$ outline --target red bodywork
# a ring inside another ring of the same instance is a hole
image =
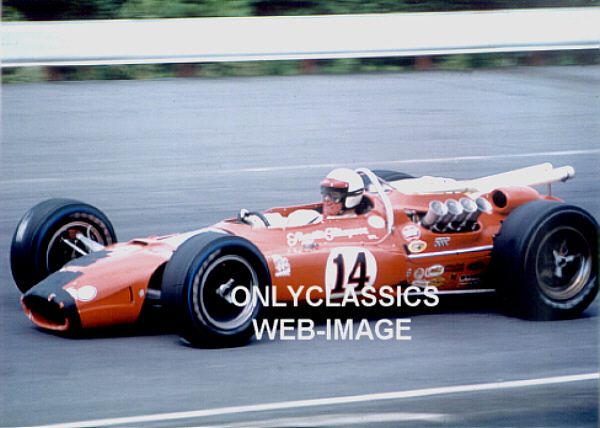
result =
[[[555,199],[541,194],[529,187],[501,188],[504,197],[500,205],[492,198],[493,192],[482,195],[494,207],[491,212],[480,215],[475,231],[444,233],[434,232],[416,223],[414,213],[423,216],[432,200],[458,199],[469,195],[462,193],[404,194],[394,189],[386,190],[395,213],[392,231],[388,233],[386,212],[383,202],[375,192],[364,195],[371,200],[372,207],[366,214],[328,218],[315,224],[283,228],[258,228],[229,219],[216,224],[210,229],[223,231],[248,239],[261,251],[267,261],[272,285],[276,287],[278,301],[292,300],[289,288],[317,285],[336,293],[351,280],[375,287],[403,285],[434,286],[440,291],[479,290],[484,287],[479,280],[489,264],[494,235],[498,232],[502,221],[515,207],[537,199]],[[134,322],[138,319],[145,302],[160,290],[161,277],[164,266],[180,244],[203,230],[183,234],[139,239],[110,246],[103,251],[76,259],[30,290],[22,300],[25,312],[36,325],[50,330],[67,330],[73,327],[87,328]],[[285,217],[299,209],[321,209],[320,203],[302,206],[270,209],[264,213],[278,213]],[[48,315],[44,300],[65,312],[54,310]],[[27,296],[33,294],[38,296],[29,303]],[[357,269],[359,257],[362,265]]]

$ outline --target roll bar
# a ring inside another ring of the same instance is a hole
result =
[[[379,179],[370,169],[366,168],[359,168],[355,171],[360,174],[364,174],[371,182],[384,205],[386,217],[387,235],[391,234],[393,229],[394,219],[394,214],[392,205],[390,199],[381,185]]]

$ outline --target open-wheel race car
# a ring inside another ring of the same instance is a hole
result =
[[[184,339],[194,345],[229,346],[246,343],[254,335],[253,320],[260,318],[265,307],[259,298],[246,299],[240,304],[232,298],[233,289],[257,290],[275,289],[278,301],[305,300],[307,286],[317,286],[317,297],[338,298],[349,290],[359,296],[368,288],[376,291],[385,286],[435,289],[437,294],[496,292],[508,311],[524,318],[547,320],[578,316],[594,299],[598,291],[598,223],[588,212],[551,196],[550,184],[573,177],[574,168],[542,164],[466,181],[427,176],[415,178],[401,172],[337,169],[321,183],[323,202],[253,212],[245,210],[210,227],[186,233],[142,238],[119,244],[109,219],[97,208],[75,200],[51,199],[37,204],[23,216],[14,233],[11,250],[11,267],[16,286],[24,293],[21,300],[25,313],[38,327],[56,331],[69,331],[136,322],[145,305],[161,305]],[[533,186],[548,186],[548,194],[541,194]]]

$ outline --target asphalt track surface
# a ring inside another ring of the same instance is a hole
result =
[[[600,67],[527,68],[465,72],[435,72],[358,75],[31,84],[3,86],[0,210],[0,426],[44,425],[77,422],[74,426],[124,425],[129,426],[510,426],[598,426],[598,301],[578,319],[558,322],[528,322],[500,314],[493,299],[454,301],[434,310],[396,311],[374,316],[411,317],[411,341],[329,341],[322,337],[309,341],[263,340],[242,348],[218,350],[194,349],[183,345],[169,328],[156,327],[161,319],[133,328],[98,332],[79,338],[65,338],[37,331],[22,314],[8,266],[9,241],[20,216],[34,204],[48,197],[66,196],[81,199],[102,208],[113,221],[120,239],[195,229],[236,213],[242,207],[253,209],[318,200],[318,182],[333,166],[342,165],[397,169],[417,175],[440,174],[466,179],[546,161],[574,166],[578,176],[569,183],[554,186],[555,194],[583,207],[599,218]]]

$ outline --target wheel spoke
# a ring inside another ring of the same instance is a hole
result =
[[[105,247],[99,242],[106,243],[106,241],[98,228],[84,221],[72,221],[59,228],[52,236],[49,241],[46,251],[46,264],[48,272],[53,272],[59,269],[70,261],[76,258],[87,255],[92,252],[97,251]],[[86,235],[91,237],[90,239]]]
[[[87,253],[75,244],[69,240],[62,238],[61,237],[61,242],[62,242],[81,255],[86,255],[89,253]]]
[[[253,289],[258,285],[258,277],[253,267],[242,257],[232,254],[222,256],[215,260],[202,272],[195,279],[193,296],[195,309],[215,327],[222,330],[234,330],[247,323],[254,315],[257,303],[252,294]],[[238,302],[234,302],[232,293],[234,286],[244,288],[246,292],[239,295],[244,295],[244,299],[240,298]],[[242,300],[245,304],[239,304]]]
[[[219,286],[216,290],[216,294],[223,298],[226,301],[230,304],[233,304],[233,296],[232,298],[231,288],[234,283],[234,279],[230,278],[227,282]]]
[[[76,236],[79,241],[88,249],[90,253],[100,251],[104,249],[105,247],[89,237],[89,233],[87,237],[80,233],[77,233]]]
[[[576,295],[586,284],[591,274],[591,250],[585,237],[575,228],[563,226],[556,229],[547,235],[540,246],[537,262],[537,269],[540,288],[548,297],[558,300],[567,300]]]

